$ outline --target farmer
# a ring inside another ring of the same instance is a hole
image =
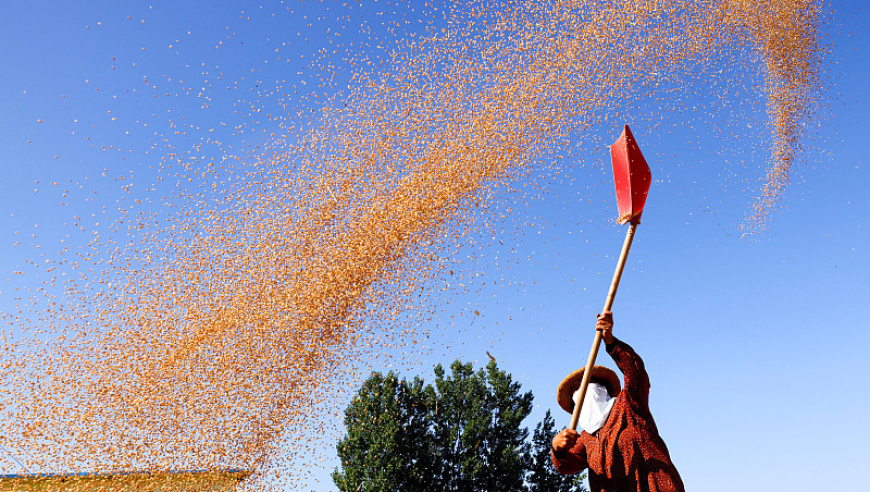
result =
[[[648,406],[649,380],[642,361],[632,348],[612,335],[612,313],[608,311],[598,316],[596,329],[602,331],[607,350],[624,376],[626,389],[621,390],[618,376],[610,369],[600,366],[594,367],[578,423],[585,430],[579,434],[574,430],[566,429],[557,434],[552,441],[551,459],[558,471],[563,474],[575,474],[587,468],[591,492],[684,492],[684,487],[678,472],[672,463],[666,446],[659,433]],[[569,413],[573,412],[585,368],[581,368],[564,379],[558,387],[557,396],[559,405]]]

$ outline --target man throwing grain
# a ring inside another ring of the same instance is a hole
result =
[[[612,313],[608,311],[598,316],[596,329],[602,331],[606,349],[624,376],[625,388],[621,390],[619,378],[612,370],[601,366],[594,367],[578,423],[585,430],[579,434],[574,430],[566,429],[557,434],[552,441],[551,459],[561,474],[573,474],[588,468],[589,484],[592,492],[684,492],[684,487],[679,474],[671,461],[667,448],[659,433],[648,406],[648,399],[650,384],[643,362],[631,347],[612,335]],[[572,413],[585,367],[572,373],[561,382],[557,391],[558,404],[568,413]]]

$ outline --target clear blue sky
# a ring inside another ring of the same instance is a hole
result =
[[[833,22],[825,27],[832,52],[825,65],[832,85],[818,119],[821,126],[765,234],[746,240],[737,227],[750,208],[767,163],[764,104],[747,77],[734,114],[714,108],[718,99],[699,86],[685,101],[685,111],[652,118],[641,110],[627,118],[653,171],[654,183],[614,308],[617,335],[632,345],[645,360],[652,381],[651,409],[689,490],[790,490],[820,485],[828,490],[864,491],[870,407],[870,306],[867,297],[870,192],[870,141],[867,137],[870,19],[862,0],[837,2]],[[404,42],[423,26],[406,2],[366,1],[350,10],[337,2],[186,2],[34,1],[5,0],[0,9],[0,312],[15,312],[22,291],[39,288],[44,274],[27,263],[54,259],[63,246],[84,245],[98,222],[108,224],[132,181],[134,197],[163,196],[175,184],[156,181],[155,168],[166,158],[220,159],[220,148],[199,143],[208,138],[238,153],[266,142],[267,114],[283,114],[281,94],[289,94],[286,104],[316,107],[335,87],[318,87],[323,74],[337,73],[332,85],[340,88],[351,69],[342,59],[347,51],[363,56],[372,44]],[[603,302],[625,231],[611,220],[616,216],[606,145],[618,136],[622,118],[593,129],[599,140],[561,164],[574,180],[550,184],[541,199],[529,200],[506,221],[504,229],[522,231],[502,237],[509,247],[483,246],[481,260],[462,262],[468,276],[476,269],[485,274],[479,284],[443,305],[431,326],[431,344],[401,369],[431,379],[431,366],[458,358],[485,365],[487,350],[537,398],[531,426],[550,408],[566,426],[553,397],[561,377],[585,362],[595,317]],[[314,490],[334,490],[326,475],[335,460],[324,463]],[[493,289],[487,280],[504,276],[522,284]],[[310,102],[301,97],[314,86],[321,97]],[[357,34],[361,19],[372,34]]]

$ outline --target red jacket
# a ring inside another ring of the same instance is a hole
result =
[[[576,445],[559,459],[551,451],[551,458],[558,471],[563,474],[573,474],[588,468],[589,484],[592,492],[684,492],[684,487],[678,472],[671,461],[667,448],[659,433],[648,406],[649,380],[642,360],[629,345],[616,339],[606,349],[624,375],[625,387],[617,396],[609,416],[603,427],[591,435],[584,431],[580,435]]]

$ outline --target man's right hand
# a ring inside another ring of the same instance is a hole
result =
[[[579,434],[574,430],[568,429],[564,429],[553,438],[552,445],[554,451],[561,453],[569,450],[574,447],[579,436]]]
[[[608,345],[612,344],[614,338],[612,334],[613,324],[613,315],[611,311],[606,311],[597,316],[596,330],[603,332],[602,333],[604,342]]]

